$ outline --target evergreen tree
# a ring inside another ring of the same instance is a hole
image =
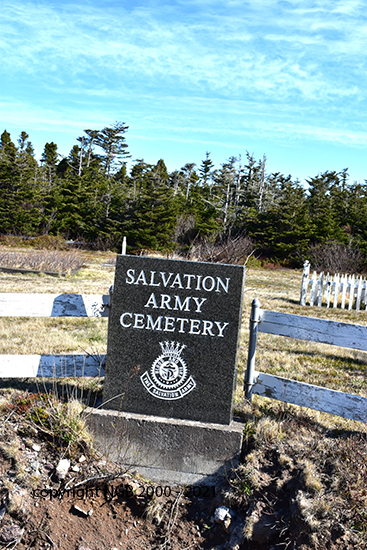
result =
[[[23,178],[33,177],[36,178],[37,174],[37,163],[34,157],[34,150],[32,144],[28,140],[29,136],[26,132],[22,131],[18,140],[18,149],[16,157],[16,168],[18,175],[19,173],[20,182],[22,182]]]
[[[163,160],[164,159],[159,159],[156,165],[152,169],[153,177],[153,181],[154,187],[165,186],[169,185],[169,175],[167,171],[167,168]]]
[[[242,205],[248,208],[253,209],[257,212],[266,212],[267,208],[272,204],[273,197],[269,185],[269,178],[266,174],[266,157],[264,154],[262,160],[256,161],[253,155],[247,151],[246,154],[247,160],[247,164],[244,166],[242,182]]]
[[[348,196],[347,200],[348,208],[347,217],[343,221],[347,223],[343,227],[345,233],[347,233],[349,237],[362,251],[365,257],[367,258],[367,179],[364,184],[356,183],[348,187]]]
[[[174,190],[169,185],[169,176],[163,160],[159,160],[155,166],[145,163],[143,159],[137,159],[130,172],[128,198],[125,202],[127,207],[120,225],[132,246],[166,251],[174,249],[174,232],[177,215],[177,197],[175,198]]]
[[[206,151],[206,159],[202,161],[201,165],[199,169],[199,174],[200,182],[203,186],[208,187],[210,188],[211,180],[212,179],[214,163],[213,162],[210,158],[210,152]]]
[[[84,150],[87,151],[86,155],[86,168],[89,168],[92,160],[93,154],[93,148],[96,140],[99,134],[99,130],[95,130],[87,129],[83,131],[87,134],[87,138],[86,139],[85,136],[77,139],[82,140],[83,140],[84,146]]]
[[[170,187],[172,187],[174,195],[175,196],[182,192],[182,190],[184,186],[184,181],[185,181],[183,172],[182,171],[176,170],[170,174],[169,183]]]
[[[197,182],[191,187],[190,203],[186,203],[180,207],[180,211],[183,212],[186,217],[193,216],[195,223],[188,237],[191,235],[191,240],[199,240],[203,238],[210,238],[210,236],[216,237],[220,226],[218,222],[218,213],[215,207],[211,204],[210,197],[210,188],[204,188]]]
[[[17,201],[16,218],[15,222],[18,229],[23,235],[31,235],[38,231],[40,227],[44,210],[44,197],[41,184],[38,178],[38,165],[34,155],[34,150],[27,133],[22,131],[18,140],[19,145],[16,158],[16,169],[18,185],[16,203]]]
[[[316,243],[322,243],[331,240],[338,240],[342,239],[342,231],[335,217],[335,211],[331,191],[333,187],[339,185],[338,173],[327,171],[325,173],[317,175],[316,177],[306,180],[309,187],[308,208],[309,216],[313,226],[312,235],[312,241]]]
[[[43,152],[41,158],[41,163],[43,167],[43,179],[45,183],[47,182],[48,191],[50,191],[53,186],[56,182],[56,169],[58,161],[57,146],[54,142],[50,142],[45,144]]]
[[[15,161],[17,153],[17,149],[15,145],[11,140],[10,134],[5,129],[1,136],[0,141],[0,156],[1,168],[0,177],[9,180],[15,177]]]
[[[183,185],[185,189],[185,200],[188,201],[189,197],[191,186],[195,184],[198,180],[198,176],[194,168],[195,168],[196,164],[194,163],[186,163],[181,169],[181,180]]]
[[[0,148],[0,194],[1,202],[0,211],[1,219],[0,231],[18,233],[25,235],[32,235],[39,227],[43,210],[42,197],[39,183],[37,179],[37,166],[32,145],[28,140],[28,134],[22,131],[18,140],[18,147],[11,141],[10,134],[5,130],[1,137]]]
[[[129,195],[132,200],[135,201],[139,200],[140,196],[144,189],[153,184],[152,165],[145,163],[144,159],[136,159],[130,173],[130,191]]]
[[[125,158],[129,157],[129,152],[128,154],[126,139],[124,135],[128,129],[128,126],[122,122],[117,122],[111,127],[106,127],[99,131],[93,142],[94,143],[103,150],[104,154],[101,155],[105,173],[109,179],[112,175],[113,171],[123,163]]]
[[[351,238],[351,225],[350,212],[353,207],[351,200],[351,194],[348,179],[348,169],[344,169],[339,173],[336,176],[330,187],[330,200],[333,211],[334,220],[338,228],[337,236],[340,241],[348,244]]]
[[[260,212],[248,222],[248,230],[250,237],[255,239],[257,249],[267,256],[283,260],[287,259],[296,263],[300,263],[300,253],[305,250],[309,243],[312,229],[309,217],[305,191],[298,181],[293,182],[290,176],[286,177],[281,174],[277,173],[271,175],[268,180],[272,182],[274,197],[272,205],[264,212]]]
[[[0,232],[8,232],[14,230],[14,219],[13,214],[16,207],[16,161],[17,149],[15,145],[11,140],[10,134],[5,129],[0,138]]]
[[[14,232],[30,235],[40,232],[62,233],[66,236],[91,240],[102,239],[114,243],[120,242],[123,234],[127,234],[130,243],[137,247],[170,250],[175,246],[174,240],[184,247],[203,238],[216,238],[248,232],[257,241],[256,248],[268,256],[292,260],[311,243],[322,243],[333,240],[350,245],[356,244],[367,254],[367,184],[349,184],[347,168],[339,172],[328,171],[307,180],[308,188],[307,193],[299,183],[283,174],[266,174],[266,155],[259,161],[247,152],[245,166],[240,157],[231,157],[216,170],[208,152],[197,171],[195,163],[187,163],[180,169],[169,174],[163,158],[154,165],[137,158],[128,174],[126,160],[128,154],[125,136],[128,126],[120,121],[101,130],[85,129],[85,135],[79,138],[67,157],[59,161],[56,142],[46,142],[39,167],[27,132],[21,132],[16,144],[12,142],[10,134],[5,130],[0,137],[0,232]]]
[[[139,248],[166,251],[173,250],[175,246],[174,239],[174,232],[176,224],[177,214],[177,209],[173,194],[173,190],[167,187],[156,187],[149,185],[139,197],[139,199],[134,206],[134,210],[127,225],[127,234],[129,242],[135,247]]]

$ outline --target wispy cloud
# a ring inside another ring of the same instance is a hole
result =
[[[129,138],[151,140],[173,141],[183,143],[198,143],[209,146],[214,144],[237,151],[245,143],[249,143],[253,139],[273,139],[282,144],[313,142],[318,143],[333,143],[353,147],[367,147],[367,133],[362,124],[353,123],[346,126],[343,122],[336,119],[329,123],[317,115],[305,119],[304,113],[294,113],[283,105],[276,110],[271,106],[262,106],[254,102],[247,101],[196,97],[193,104],[189,98],[165,97],[164,109],[157,98],[142,95],[137,106],[129,112],[128,120],[124,119],[130,126]],[[56,110],[29,102],[11,101],[0,101],[0,109],[3,113],[2,120],[4,127],[15,126],[27,131],[48,131],[50,136],[55,129],[69,137],[69,146],[87,127],[100,128],[114,121],[116,109],[114,100],[106,107],[106,94],[101,104],[99,96],[89,104],[89,108],[83,111],[79,105]],[[118,96],[119,100],[124,96]]]
[[[223,13],[217,14],[210,3],[194,2],[198,10],[181,21],[179,4],[164,12],[159,5],[140,7],[128,11],[120,6],[108,9],[92,6],[36,4],[16,1],[3,5],[0,44],[3,54],[1,63],[4,69],[10,67],[36,75],[42,79],[65,78],[64,69],[68,77],[123,81],[127,80],[132,87],[139,87],[144,79],[152,86],[160,86],[163,80],[168,90],[184,86],[189,93],[206,92],[210,89],[224,96],[240,96],[255,90],[266,98],[284,100],[291,98],[328,100],[335,97],[355,96],[364,89],[366,77],[360,74],[361,56],[365,60],[367,41],[366,24],[359,19],[361,3],[356,0],[316,3],[313,8],[302,7],[302,3],[280,3],[266,0],[244,3],[227,1],[222,6]],[[348,65],[349,81],[338,76],[343,68],[343,62]]]
[[[92,117],[80,112],[76,108],[70,109],[61,109],[49,108],[30,102],[14,101],[10,100],[8,101],[0,101],[1,122],[4,128],[15,126],[29,132],[31,128],[34,131],[48,131],[57,129],[57,132],[65,133],[75,140],[84,128],[89,127],[92,120],[96,128],[101,128],[112,121],[106,120],[106,116],[100,113],[94,114]],[[13,140],[17,136],[12,136]]]
[[[239,149],[241,145],[253,141],[279,144],[316,143],[319,148],[326,144],[354,147],[359,150],[366,146],[367,110],[367,20],[365,0],[147,0],[98,2],[94,0],[76,3],[53,0],[2,0],[0,24],[1,119],[6,126],[11,124],[29,132],[45,129],[51,133],[53,129],[74,139],[87,127],[100,128],[117,119],[129,123],[131,139],[140,140],[184,143]]]

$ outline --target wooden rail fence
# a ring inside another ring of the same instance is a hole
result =
[[[339,304],[342,309],[348,308],[350,311],[354,307],[356,310],[367,309],[366,278],[359,277],[354,275],[338,274],[331,276],[328,272],[326,277],[322,271],[318,277],[315,270],[310,279],[310,265],[307,260],[304,265],[300,299],[300,305],[306,305],[307,300],[308,288],[310,288],[309,305],[321,307],[324,302],[327,308],[331,307],[337,308]]]
[[[256,298],[253,302],[250,321],[250,337],[247,368],[245,376],[245,395],[249,399],[256,394],[326,412],[362,422],[367,422],[367,398],[362,397],[278,377],[255,371],[255,357],[258,332],[272,334],[337,345],[343,347],[367,351],[367,327],[264,310],[260,310],[260,302]],[[110,295],[52,294],[12,294],[2,293],[0,297],[0,317],[108,317]],[[10,378],[82,376],[104,376],[105,355],[65,354],[63,355],[0,355],[0,378]]]
[[[108,317],[110,295],[58,294],[32,294],[0,293],[0,317]],[[104,376],[105,356],[82,354],[83,355],[67,354],[63,355],[0,355],[0,377],[7,378],[46,377],[81,376]]]
[[[252,303],[250,322],[250,335],[247,368],[245,375],[245,396],[251,400],[253,393],[263,396],[366,423],[367,419],[367,398],[324,388],[255,371],[255,358],[258,332],[335,345],[342,347],[367,351],[367,327],[362,326],[265,310],[260,309],[260,303],[256,298]]]

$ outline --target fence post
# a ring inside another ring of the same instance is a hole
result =
[[[341,307],[343,309],[345,308],[346,294],[348,286],[348,278],[346,274],[341,277],[342,292],[342,296]]]
[[[310,301],[310,306],[313,306],[315,301],[316,293],[317,278],[317,274],[314,270],[311,280]]]
[[[339,293],[339,282],[340,278],[339,277],[339,273],[334,275],[334,293],[333,308],[337,308],[338,299]]]
[[[353,274],[350,280],[349,293],[349,299],[348,310],[351,310],[353,305],[354,300],[355,282],[355,277]]]
[[[123,239],[122,247],[122,251],[121,253],[122,255],[126,255],[126,251],[127,243],[126,236],[124,236]]]
[[[303,267],[303,273],[301,290],[300,301],[300,305],[301,305],[305,306],[306,304],[307,291],[309,278],[310,266],[310,261],[306,260]]]
[[[360,276],[359,281],[357,278],[357,285],[358,283],[357,289],[356,308],[356,310],[360,310],[360,306],[362,297],[362,293],[363,283],[362,276]]]
[[[332,282],[330,279],[330,275],[328,271],[326,279],[326,307],[329,308],[330,302],[331,288]]]
[[[324,272],[322,272],[319,279],[318,283],[317,298],[317,306],[320,307],[322,306],[322,302],[324,289]]]
[[[245,397],[251,402],[252,396],[252,389],[254,384],[255,364],[255,358],[257,339],[259,318],[260,314],[260,302],[256,297],[252,302],[252,306],[250,320],[250,329],[249,346],[247,364],[247,368],[245,374],[244,389],[245,393]]]

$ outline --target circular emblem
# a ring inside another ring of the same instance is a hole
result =
[[[173,357],[167,354],[166,355],[162,354],[153,363],[151,370],[151,376],[157,386],[167,390],[177,388],[183,384],[187,376],[187,370],[185,362],[183,361],[181,357]]]
[[[181,345],[177,342],[169,342],[160,342],[162,353],[154,361],[149,371],[146,371],[140,378],[142,383],[148,392],[157,399],[171,400],[175,400],[183,398],[195,388],[196,384],[192,376],[188,376],[188,370],[186,364],[181,355],[186,346]]]

